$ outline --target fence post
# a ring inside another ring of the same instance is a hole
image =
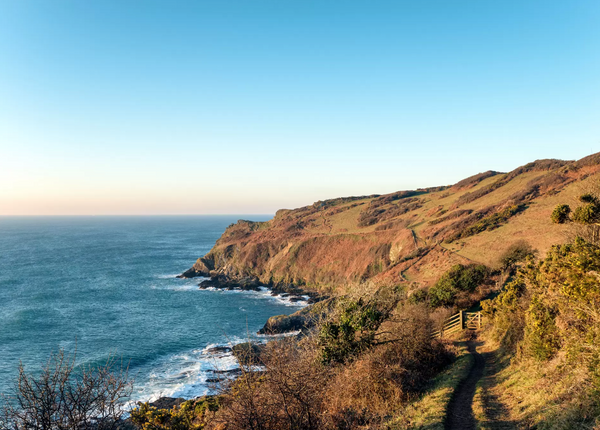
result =
[[[464,311],[460,311],[460,322],[461,330],[465,328],[464,325]]]
[[[481,329],[482,322],[481,319],[482,317],[481,312],[478,312],[478,329]]]

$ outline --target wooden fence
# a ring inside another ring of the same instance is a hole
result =
[[[461,331],[466,329],[471,330],[476,330],[481,328],[482,319],[481,312],[469,312],[461,311],[446,319],[441,329],[431,333],[432,338],[441,338],[447,335]]]

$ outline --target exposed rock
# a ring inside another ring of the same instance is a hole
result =
[[[179,406],[182,403],[186,401],[184,398],[161,397],[160,397],[156,401],[149,403],[151,407],[155,407],[158,409],[171,409],[175,406]]]
[[[218,374],[219,374],[238,375],[242,373],[241,369],[237,368],[236,369],[220,370],[212,370],[213,373]]]
[[[279,315],[270,317],[262,329],[259,330],[258,334],[275,335],[299,330],[303,331],[311,328],[317,324],[332,308],[334,304],[334,299],[327,298],[300,310],[290,315]]]
[[[206,352],[212,354],[224,353],[231,352],[232,348],[225,346],[215,346],[217,347],[212,347],[207,349]]]
[[[265,345],[249,342],[248,342],[238,344],[233,347],[233,352],[235,356],[240,363],[245,366],[252,365],[259,365],[262,363],[261,356],[265,349]]]
[[[218,289],[231,290],[239,289],[240,290],[247,290],[260,291],[260,287],[261,285],[256,278],[248,277],[243,278],[239,279],[231,279],[225,276],[220,275],[203,281],[199,284],[200,289],[214,288]]]
[[[270,335],[286,333],[287,332],[301,330],[307,327],[306,315],[296,315],[296,313],[291,315],[279,315],[270,317],[262,329],[257,333]]]

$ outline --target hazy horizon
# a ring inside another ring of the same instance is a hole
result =
[[[567,2],[471,2],[459,0],[340,2],[331,0],[181,1],[152,0],[142,3],[123,1],[33,0],[0,4],[0,215],[142,215],[271,214],[281,208],[294,208],[341,196],[383,194],[400,190],[449,185],[485,170],[507,171],[541,158],[578,159],[600,150],[600,2],[585,0]]]

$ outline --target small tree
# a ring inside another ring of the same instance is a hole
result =
[[[15,382],[13,394],[5,397],[0,414],[0,430],[39,430],[86,429],[92,428],[99,430],[116,429],[124,412],[124,400],[130,396],[133,382],[128,375],[128,369],[121,367],[117,368],[115,358],[111,356],[105,364],[97,367],[75,366],[75,354],[68,356],[62,349],[56,354],[52,354],[46,364],[37,375],[27,373],[21,362],[18,376]]]
[[[551,220],[555,223],[559,224],[563,224],[569,220],[569,215],[571,211],[569,205],[562,204],[558,204],[553,211],[551,216]]]

